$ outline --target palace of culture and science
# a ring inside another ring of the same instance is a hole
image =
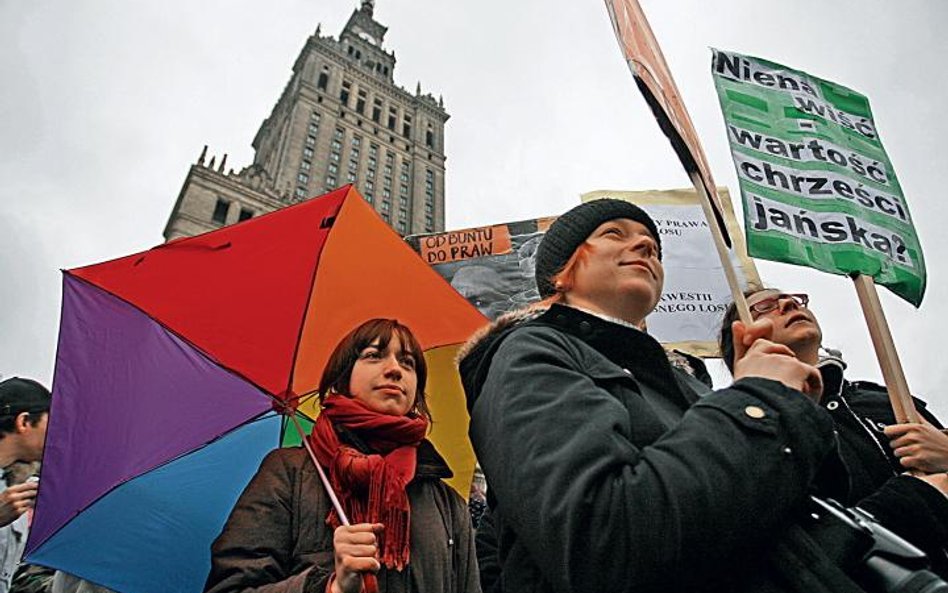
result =
[[[255,153],[253,163],[237,172],[226,168],[226,155],[218,162],[207,159],[206,146],[195,165],[191,166],[163,233],[166,240],[202,233],[290,205],[351,183],[400,235],[444,230],[444,180],[445,172],[444,125],[448,118],[441,99],[421,92],[420,85],[413,94],[394,84],[395,55],[382,46],[387,28],[373,19],[374,0],[362,0],[360,8],[354,11],[337,39],[321,35],[319,27],[307,41],[292,69],[292,75],[269,116],[262,123],[252,142]]]

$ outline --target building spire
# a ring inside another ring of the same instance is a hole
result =
[[[361,10],[367,13],[369,17],[373,17],[374,5],[375,4],[374,0],[361,0]]]

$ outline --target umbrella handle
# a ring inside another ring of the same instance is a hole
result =
[[[319,463],[313,450],[294,412],[290,417],[294,423],[303,444],[316,469],[321,482],[339,518],[342,525],[349,526],[350,523],[346,514],[324,471]]]
[[[324,471],[318,461],[312,448],[305,435],[299,422],[294,412],[291,417],[300,436],[303,444],[317,470],[321,482],[332,503],[335,510],[342,524],[348,526],[350,523]],[[376,575],[372,573],[363,573],[363,593],[379,593],[379,588],[378,581]]]

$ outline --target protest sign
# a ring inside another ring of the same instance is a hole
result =
[[[662,130],[668,138],[686,171],[690,174],[695,173],[707,191],[708,197],[716,218],[723,224],[722,205],[716,202],[713,190],[715,186],[710,170],[695,129],[656,39],[642,9],[637,0],[604,0],[621,50],[639,88],[653,112]],[[722,229],[725,244],[729,246],[730,240],[726,232]]]
[[[715,198],[716,186],[695,129],[653,32],[643,11],[637,0],[605,0],[616,37],[636,83],[662,130],[668,138],[698,193],[699,201],[707,220],[712,222],[710,229],[713,239],[713,247],[718,256],[740,318],[746,322],[750,322],[750,313],[740,287],[740,281],[730,262],[734,256],[734,243],[726,223],[722,204]]]
[[[865,274],[916,306],[922,302],[926,281],[924,258],[898,179],[880,141],[867,97],[842,86],[766,60],[714,49],[712,69],[741,189],[749,254],[755,257],[806,266],[841,275]]]
[[[665,286],[661,302],[647,319],[648,331],[667,347],[678,348],[699,356],[717,356],[716,335],[724,310],[731,299],[728,284],[713,245],[713,239],[697,194],[693,189],[633,192],[621,191],[595,191],[582,195],[583,201],[605,197],[630,201],[644,208],[655,221],[660,233],[664,251]],[[536,247],[554,218],[543,218],[433,234],[409,236],[405,239],[430,265],[487,317],[492,320],[506,312],[521,308],[540,299],[534,279]],[[735,251],[744,255],[734,263],[745,287],[748,282],[760,285],[757,273],[741,242],[727,190],[719,187],[717,200],[724,205],[724,217],[738,244]]]
[[[430,265],[483,314],[492,321],[505,312],[520,308],[539,299],[534,277],[536,248],[543,234],[553,219],[537,219],[431,234],[409,236],[405,239],[419,254]]]

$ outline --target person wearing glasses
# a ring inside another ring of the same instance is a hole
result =
[[[922,424],[896,424],[885,387],[866,381],[850,381],[844,377],[845,365],[837,352],[831,351],[821,354],[823,335],[815,314],[809,309],[809,296],[801,293],[786,293],[769,288],[745,292],[751,314],[755,321],[766,320],[773,326],[769,339],[790,349],[797,359],[820,369],[824,387],[820,405],[829,412],[836,426],[840,452],[849,474],[849,493],[840,502],[869,511],[883,524],[927,552],[936,571],[944,577],[948,574],[948,560],[944,551],[948,545],[948,475],[948,435],[940,431],[942,426],[921,400],[915,399],[916,408],[924,419]],[[733,371],[735,356],[732,327],[738,316],[734,303],[726,310],[719,334],[719,342],[724,363]]]

